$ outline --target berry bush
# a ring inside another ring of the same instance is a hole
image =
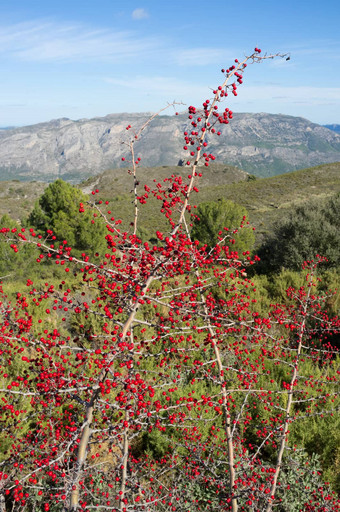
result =
[[[137,129],[127,125],[126,156],[132,183],[131,228],[123,230],[119,214],[109,202],[97,199],[99,190],[92,191],[92,201],[79,203],[79,211],[88,221],[91,234],[95,224],[106,240],[96,254],[72,250],[68,240],[60,240],[51,229],[43,236],[31,228],[1,227],[2,240],[16,253],[28,246],[35,249],[39,265],[58,268],[59,281],[51,271],[51,280],[27,280],[25,292],[17,292],[14,300],[7,296],[5,283],[1,288],[0,440],[0,511],[40,511],[67,512],[100,510],[120,512],[157,511],[335,511],[340,504],[335,492],[323,479],[318,459],[311,457],[294,444],[295,426],[335,419],[338,408],[338,353],[329,341],[339,330],[340,320],[328,313],[327,305],[333,294],[321,292],[318,268],[323,262],[322,256],[303,262],[303,286],[288,289],[283,303],[272,303],[265,314],[257,308],[256,287],[247,270],[259,259],[247,250],[236,252],[238,234],[252,229],[245,217],[237,228],[220,230],[215,244],[203,244],[190,233],[198,221],[194,201],[202,174],[207,173],[214,156],[209,151],[209,139],[219,136],[224,125],[232,121],[232,110],[221,106],[230,94],[236,96],[248,64],[256,64],[282,55],[263,55],[257,47],[252,54],[222,70],[223,79],[200,109],[188,106],[188,126],[183,129],[186,164],[160,183],[155,176],[154,187],[143,186],[137,145],[147,124]],[[151,196],[157,198],[159,207],[155,214],[166,218],[168,230],[154,233],[151,241],[140,240],[140,211]]]

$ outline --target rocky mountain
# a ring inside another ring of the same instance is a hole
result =
[[[0,180],[10,179],[52,181],[59,177],[72,182],[77,182],[110,168],[126,166],[121,160],[123,156],[128,156],[128,148],[125,144],[133,130],[126,131],[127,124],[137,131],[149,118],[150,114],[111,114],[105,117],[74,121],[66,118],[24,127],[0,131]],[[216,161],[237,166],[252,174],[259,176],[271,176],[315,165],[340,161],[340,134],[301,118],[283,115],[236,113],[229,125],[223,125],[221,137],[210,137],[209,149],[216,157]],[[187,158],[183,149],[183,133],[188,121],[186,113],[178,116],[160,116],[147,126],[141,139],[135,147],[137,155],[141,157],[143,166],[177,165],[182,158]]]

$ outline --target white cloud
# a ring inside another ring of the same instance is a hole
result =
[[[149,16],[147,12],[144,8],[136,8],[132,13],[132,18],[135,20],[139,20],[148,18]]]
[[[183,66],[205,66],[208,64],[216,63],[217,62],[221,64],[224,62],[227,64],[232,58],[232,52],[227,52],[223,49],[219,49],[200,47],[202,48],[196,48],[176,51],[174,54],[174,60],[178,65]]]
[[[180,101],[184,98],[192,96],[193,93],[199,97],[203,97],[206,95],[207,91],[206,87],[202,86],[193,86],[192,83],[172,77],[156,76],[136,76],[133,81],[122,79],[117,79],[109,77],[106,78],[106,82],[125,89],[134,90],[138,92],[142,91],[147,94],[164,98],[168,98],[170,101],[174,99]]]
[[[68,61],[93,59],[106,60],[120,60],[143,53],[150,52],[155,48],[160,47],[160,43],[150,37],[138,38],[133,32],[123,31],[115,31],[107,29],[93,29],[81,24],[59,24],[49,21],[39,21],[16,24],[9,27],[0,26],[0,54],[17,58],[26,61],[47,61],[51,60]]]
[[[243,89],[239,88],[239,94],[236,99],[230,94],[226,100],[225,105],[237,112],[261,112],[284,113],[288,115],[301,116],[314,121],[325,124],[331,119],[336,119],[336,113],[340,103],[340,88],[327,87],[323,89],[316,87],[287,87],[275,85],[268,86],[249,86]],[[188,80],[173,77],[155,76],[143,76],[139,75],[132,80],[123,78],[119,79],[107,77],[106,82],[111,84],[118,95],[129,93],[131,97],[135,98],[141,110],[157,110],[173,100],[184,103],[176,108],[180,111],[185,110],[185,104],[201,105],[202,98],[210,97],[208,90],[205,86],[194,84]]]
[[[307,102],[311,105],[321,105],[328,101],[336,102],[340,102],[340,87],[324,87],[326,88],[300,86],[294,87],[287,87],[276,85],[260,85],[256,86],[250,86],[243,88],[239,87],[237,103],[244,102],[260,101],[265,100],[268,104],[279,101],[280,103]],[[127,79],[119,79],[107,77],[105,81],[114,85],[123,87],[126,89],[148,92],[153,94],[176,98],[199,94],[203,98],[207,93],[207,86],[194,84],[188,80],[183,80],[168,76],[146,76],[138,75],[133,80]],[[230,94],[228,99],[236,101]]]

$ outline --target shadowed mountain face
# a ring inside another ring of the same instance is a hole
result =
[[[59,177],[72,182],[78,182],[91,175],[95,175],[106,169],[128,165],[120,159],[129,157],[128,147],[124,144],[132,134],[132,130],[125,131],[128,124],[136,131],[148,120],[149,114],[112,114],[102,118],[85,119],[74,121],[65,118],[30,126],[0,131],[0,179],[10,179],[52,181]],[[216,156],[216,161],[238,166],[248,172],[260,176],[271,176],[319,164],[340,161],[340,134],[301,118],[281,115],[236,113],[229,125],[222,125],[222,135],[218,137],[210,137],[209,151]],[[177,165],[182,158],[188,159],[183,148],[183,132],[187,126],[187,114],[176,116],[160,116],[147,126],[140,140],[135,147],[136,157],[141,156],[143,166]]]
[[[340,124],[331,124],[327,125],[322,125],[325,127],[338,133],[340,133]]]

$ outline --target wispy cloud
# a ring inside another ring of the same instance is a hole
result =
[[[108,77],[104,81],[115,86],[122,87],[126,90],[134,90],[139,92],[142,91],[148,94],[165,98],[180,100],[184,98],[185,96],[199,93],[200,97],[206,95],[206,87],[202,86],[201,87],[195,86],[193,89],[193,84],[187,81],[178,79],[173,77],[155,76],[136,76],[133,81],[126,79],[119,79]]]
[[[232,52],[227,52],[223,49],[208,48],[204,47],[199,47],[199,48],[180,50],[175,52],[173,56],[174,60],[178,65],[183,66],[205,66],[208,64],[216,63],[227,62],[232,59]]]
[[[47,19],[42,19],[5,26],[0,26],[0,57],[30,62],[44,62],[53,61],[68,62],[93,60],[100,61],[110,60],[123,62],[128,58],[143,56],[144,57],[155,56],[178,66],[186,66],[199,67],[214,64],[222,65],[232,62],[234,53],[229,50],[206,47],[190,48],[178,48],[176,42],[165,37],[163,38],[150,35],[140,36],[134,31],[121,31],[112,29],[92,27],[82,23],[60,23]],[[132,11],[132,17],[136,20],[148,17],[148,13],[142,8]]]
[[[336,105],[340,100],[340,87],[324,87],[321,89],[318,87],[308,87],[300,86],[294,87],[272,86],[265,86],[257,87],[249,86],[243,90],[240,90],[239,97],[241,101],[251,101],[266,100],[269,106],[273,102],[280,101],[280,103],[307,103],[311,106],[319,106],[327,104],[331,102]]]
[[[292,42],[289,46],[289,51],[292,61],[290,65],[294,64],[296,60],[301,66],[301,62],[311,58],[316,62],[320,63],[320,66],[325,65],[326,61],[329,66],[329,61],[334,62],[340,60],[340,43],[337,38],[330,39],[311,39],[302,43],[296,43]]]
[[[0,26],[0,54],[26,61],[68,61],[92,59],[107,60],[120,60],[143,53],[152,52],[155,47],[160,47],[160,42],[150,37],[137,37],[135,33],[126,31],[117,31],[106,29],[92,29],[82,24],[59,24],[49,21],[39,21],[33,22],[27,22],[13,25],[9,27]]]
[[[139,20],[148,18],[149,16],[148,12],[143,8],[136,8],[132,13],[132,18],[135,20]]]
[[[249,86],[243,89],[239,88],[239,95],[237,103],[252,102],[265,100],[268,104],[280,102],[289,104],[295,102],[306,102],[311,106],[321,105],[331,102],[340,102],[340,88],[329,88],[307,87],[286,87],[275,85],[262,86]],[[133,81],[126,79],[118,79],[109,77],[105,78],[106,82],[119,87],[129,90],[143,91],[155,95],[159,95],[164,97],[181,99],[188,96],[200,98],[207,94],[207,88],[204,86],[193,86],[192,82],[171,77],[157,76],[136,76]],[[231,96],[229,100],[235,100]]]
[[[27,106],[27,104],[23,103],[9,103],[1,102],[0,106],[2,107],[17,108],[22,108]]]

